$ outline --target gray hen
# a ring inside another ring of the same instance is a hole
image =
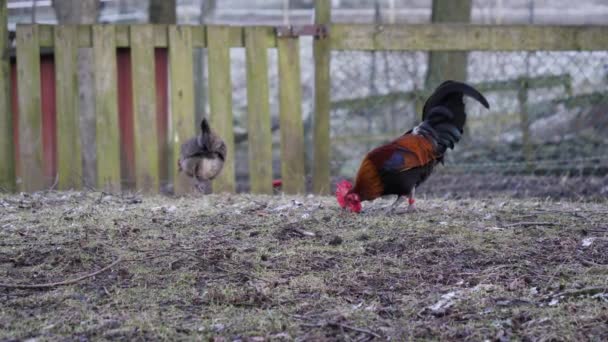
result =
[[[219,136],[212,132],[206,119],[203,119],[201,123],[201,132],[195,137],[188,140],[181,145],[178,167],[179,171],[184,173],[188,176],[195,179],[199,182],[204,182],[214,179],[222,170],[226,157],[227,152],[225,143]]]

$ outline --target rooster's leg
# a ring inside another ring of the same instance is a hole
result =
[[[416,211],[415,200],[414,196],[415,194],[415,188],[413,188],[409,196],[408,197],[408,211]]]
[[[395,202],[385,209],[386,213],[389,214],[393,212],[396,207],[397,207],[400,202],[401,204],[402,196],[400,195],[398,195],[396,200],[395,201]]]

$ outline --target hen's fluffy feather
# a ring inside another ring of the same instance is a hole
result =
[[[199,134],[183,143],[180,149],[180,156],[178,162],[179,170],[188,176],[193,178],[200,182],[211,180],[215,178],[222,170],[226,157],[226,146],[223,140],[211,130],[206,119],[201,122],[201,130]]]

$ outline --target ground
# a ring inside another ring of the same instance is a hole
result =
[[[157,196],[113,196],[101,193],[48,192],[31,195],[0,195],[0,341],[26,340],[153,339],[181,340],[214,338],[218,340],[464,340],[607,340],[608,332],[608,226],[606,202],[576,202],[502,198],[457,200],[419,199],[417,213],[387,215],[382,209],[391,199],[370,203],[360,215],[341,212],[331,197],[224,195],[176,198]],[[12,285],[68,282],[36,289],[16,288]]]

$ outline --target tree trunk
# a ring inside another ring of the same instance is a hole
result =
[[[97,20],[99,9],[99,0],[53,0],[53,5],[59,23],[66,24],[94,24]]]
[[[176,0],[150,0],[149,11],[149,23],[175,24],[177,22],[176,7]]]
[[[207,91],[206,93],[205,74],[206,74],[205,65],[206,51],[202,48],[196,48],[194,51],[194,74],[195,88],[198,94],[195,98],[195,118],[196,122],[200,122],[205,115],[206,117],[206,99]],[[199,22],[200,25],[205,25],[206,18],[208,14],[207,5],[208,7],[208,2],[204,0],[201,2]]]
[[[467,81],[467,52],[430,52],[426,81],[426,95],[428,95],[441,83],[446,80]],[[470,22],[472,4],[472,0],[433,0],[431,21],[434,23],[439,22],[463,23]],[[461,144],[466,144],[470,141],[469,130],[465,127]],[[423,100],[418,103],[420,111],[422,102]]]
[[[83,184],[94,187],[96,184],[97,175],[96,154],[96,137],[95,102],[93,71],[91,67],[93,63],[93,56],[91,48],[80,48],[78,55],[78,68],[80,107],[81,118],[80,122],[83,168]],[[53,0],[53,6],[59,23],[64,24],[92,24],[98,21],[99,9],[99,0]]]
[[[429,67],[427,72],[426,85],[427,90],[430,91],[443,81],[448,79],[462,81],[466,81],[467,75],[467,52],[429,52]],[[431,22],[470,22],[471,12],[471,0],[433,0]]]

